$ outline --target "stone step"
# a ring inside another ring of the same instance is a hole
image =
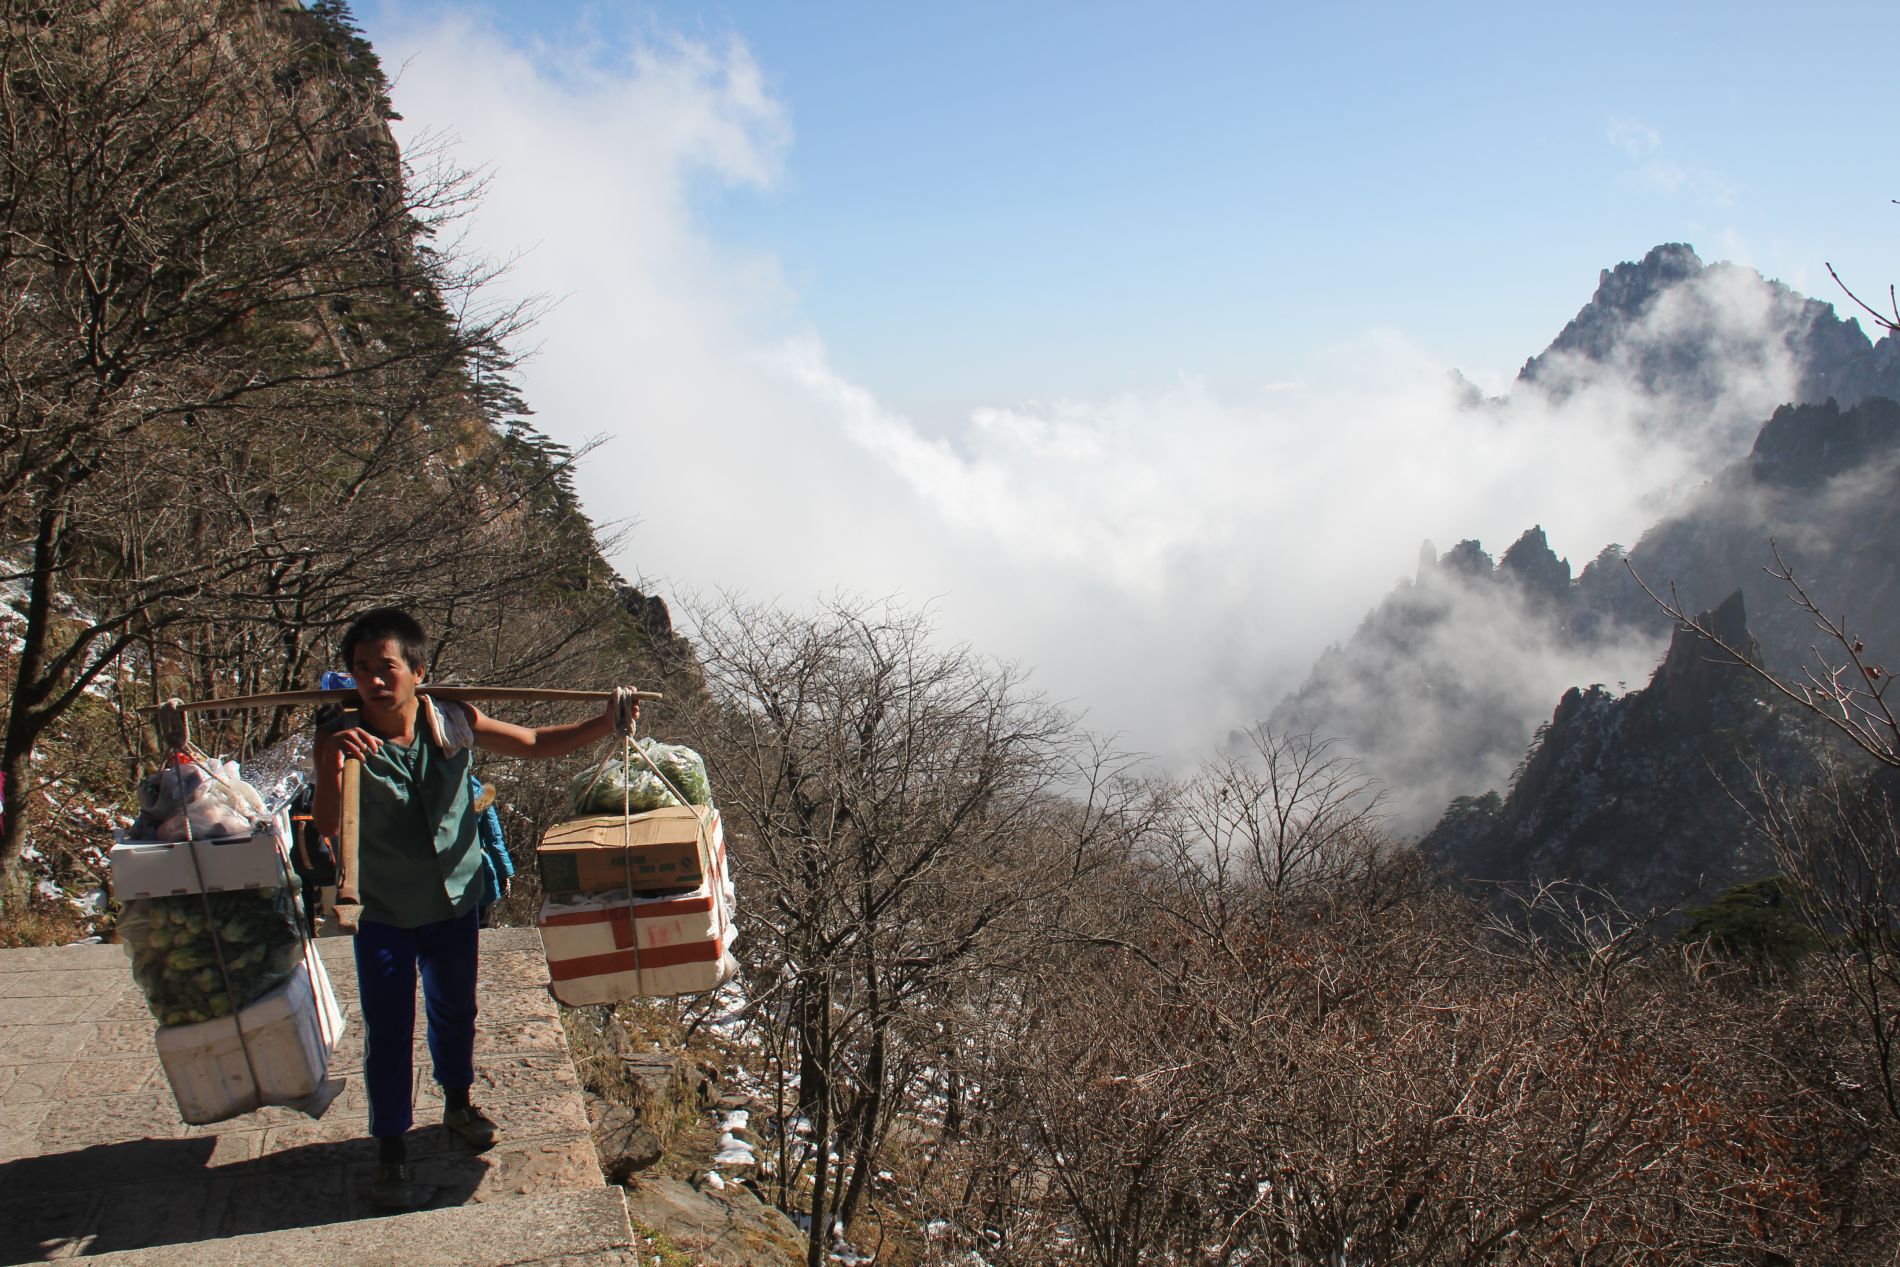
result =
[[[639,1264],[623,1191],[616,1187],[594,1187],[396,1215],[91,1255],[85,1262],[126,1267],[256,1267],[260,1264],[318,1264],[357,1267],[408,1267],[413,1264],[526,1265]]]
[[[376,1164],[360,1073],[362,1034],[350,940],[319,943],[348,1026],[330,1070],[338,1092],[317,1119],[289,1107],[268,1107],[207,1127],[182,1123],[154,1050],[154,1025],[120,946],[0,951],[0,1263],[119,1253],[184,1254],[179,1262],[223,1261],[224,1245],[277,1236],[294,1245],[359,1222],[385,1229],[412,1218],[500,1219],[484,1210],[578,1193],[625,1213],[619,1190],[605,1188],[536,929],[491,929],[482,935],[475,1098],[501,1125],[501,1143],[487,1154],[471,1155],[439,1127],[441,1104],[418,1024],[412,1170],[427,1209],[395,1219],[373,1219],[366,1192]],[[528,1262],[527,1257],[442,1258],[425,1253],[407,1261]],[[306,1261],[384,1261],[319,1253]]]

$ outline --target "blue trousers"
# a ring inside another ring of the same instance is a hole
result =
[[[477,914],[473,909],[460,917],[407,929],[363,919],[354,940],[361,1010],[366,1032],[364,1074],[370,1105],[370,1132],[375,1137],[400,1136],[413,1125],[414,996],[419,968],[423,990],[429,1047],[435,1080],[448,1090],[472,1086],[479,931]]]

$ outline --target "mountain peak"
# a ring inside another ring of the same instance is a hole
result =
[[[1688,244],[1666,243],[1651,249],[1641,260],[1601,271],[1596,293],[1546,349],[1526,362],[1517,379],[1558,400],[1601,380],[1606,370],[1652,396],[1672,400],[1674,413],[1700,416],[1717,409],[1732,423],[1753,428],[1776,402],[1816,403],[1832,397],[1849,406],[1870,395],[1900,395],[1900,344],[1889,338],[1876,348],[1856,322],[1842,319],[1830,304],[1803,295],[1745,265],[1723,262],[1705,265]],[[1734,395],[1736,385],[1764,372],[1778,399]]]
[[[1527,594],[1554,602],[1562,600],[1568,592],[1571,581],[1571,571],[1568,561],[1559,558],[1551,548],[1541,525],[1535,525],[1524,533],[1501,557],[1498,567],[1499,573],[1513,578]]]
[[[1420,846],[1455,876],[1520,885],[1542,879],[1568,878],[1615,898],[1631,910],[1659,909],[1767,873],[1773,864],[1747,827],[1750,810],[1744,801],[1752,771],[1763,770],[1795,782],[1812,775],[1820,749],[1798,726],[1778,725],[1748,672],[1699,633],[1682,626],[1648,686],[1618,698],[1599,685],[1567,691],[1519,769],[1507,796],[1459,797]],[[1748,629],[1742,594],[1737,590],[1696,622],[1748,656],[1759,655]]]
[[[1732,694],[1741,680],[1741,667],[1704,634],[1703,630],[1756,663],[1760,663],[1761,651],[1748,627],[1743,592],[1738,588],[1712,609],[1698,616],[1694,626],[1680,625],[1675,631],[1668,651],[1652,679],[1650,691],[1657,703],[1660,715],[1690,729],[1708,729],[1723,699]]]
[[[1685,243],[1663,243],[1649,250],[1639,263],[1623,262],[1600,272],[1597,290],[1587,305],[1563,329],[1544,352],[1527,360],[1519,375],[1519,382],[1538,382],[1555,355],[1576,354],[1596,362],[1609,359],[1620,336],[1664,291],[1703,272],[1705,267],[1693,247]]]

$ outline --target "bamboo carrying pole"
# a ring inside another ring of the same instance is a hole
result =
[[[361,762],[353,757],[345,760],[342,776],[338,878],[335,899],[332,912],[340,929],[353,935],[357,930],[362,910],[358,889],[359,867]]]
[[[350,703],[360,699],[356,688],[339,688],[330,690],[306,689],[200,701],[172,701],[140,708],[140,713],[153,714],[174,708],[185,711],[279,707],[305,704]],[[605,702],[613,698],[615,692],[492,686],[425,686],[418,688],[418,694],[451,701],[542,702],[575,701]],[[633,698],[640,700],[659,700],[665,697],[659,692],[633,691]]]
[[[346,760],[342,778],[338,877],[332,911],[341,930],[356,933],[361,912],[358,888],[358,859],[360,836],[360,761],[352,757]],[[313,704],[354,702],[360,698],[356,688],[306,689],[200,701],[171,700],[138,710],[143,714],[157,714],[162,739],[168,734],[186,735],[183,714],[190,711],[259,708]],[[617,692],[490,686],[421,686],[417,694],[450,701],[549,702],[568,701],[606,702],[615,698]],[[659,700],[665,697],[659,692],[631,691],[635,700]]]

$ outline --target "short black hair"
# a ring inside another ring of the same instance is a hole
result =
[[[428,636],[422,624],[405,610],[392,606],[371,609],[360,614],[345,631],[340,646],[343,667],[354,669],[353,653],[362,643],[374,643],[393,638],[398,642],[404,657],[411,667],[419,672],[426,667],[428,658]]]

